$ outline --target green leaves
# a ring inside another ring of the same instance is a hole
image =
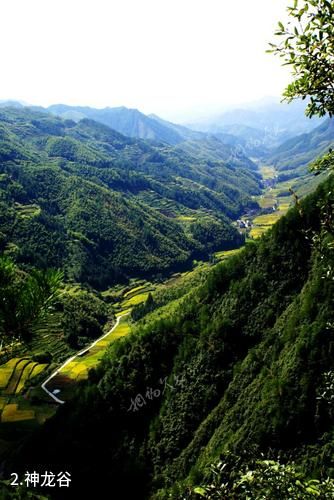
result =
[[[326,0],[303,0],[299,2],[294,0],[293,6],[287,9],[291,19],[285,28],[282,22],[278,23],[279,28],[275,35],[285,38],[278,44],[270,44],[270,52],[274,53],[283,59],[283,65],[292,65],[294,81],[286,88],[284,95],[290,99],[307,97],[311,96],[312,100],[306,111],[307,116],[317,115],[322,116],[326,114],[334,115],[334,19],[333,13],[334,9],[333,2]]]
[[[57,297],[60,285],[63,278],[63,273],[56,270],[49,270],[43,271],[32,269],[29,274],[21,272],[14,264],[14,263],[5,257],[0,257],[0,275],[2,278],[0,281],[0,329],[5,337],[12,338],[25,338],[29,336],[32,328],[54,302]]]
[[[313,162],[312,162],[310,166],[310,170],[315,173],[320,173],[326,171],[330,172],[334,170],[334,152],[330,149],[328,153],[318,158]]]
[[[206,496],[206,490],[202,487],[197,487],[194,489],[194,493],[195,493],[205,498]]]
[[[312,479],[307,481],[296,469],[293,465],[287,464],[282,464],[277,461],[269,460],[259,460],[240,463],[240,458],[231,454],[225,454],[227,461],[224,468],[217,465],[211,465],[211,474],[206,485],[194,488],[193,492],[198,495],[207,500],[234,500],[237,498],[242,500],[255,499],[270,499],[311,500],[316,498],[331,499],[334,492],[334,481],[330,479],[322,481]],[[188,496],[189,500],[197,498],[194,496]]]

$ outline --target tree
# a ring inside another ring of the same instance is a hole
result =
[[[290,65],[293,70],[293,80],[286,88],[283,95],[289,102],[296,98],[305,99],[309,97],[310,101],[306,109],[306,115],[310,117],[314,115],[323,116],[327,113],[331,118],[334,114],[334,2],[330,0],[294,0],[293,6],[288,7],[290,19],[285,26],[280,21],[275,34],[283,40],[278,44],[270,43],[271,49],[267,52],[272,52],[279,55],[283,60],[285,65]]]
[[[288,7],[290,19],[285,27],[281,21],[275,34],[283,40],[278,44],[270,43],[271,49],[267,51],[277,54],[284,60],[284,64],[292,66],[294,79],[286,88],[283,95],[289,102],[296,98],[305,99],[309,97],[310,101],[306,108],[306,115],[310,117],[314,115],[324,116],[328,114],[331,118],[334,114],[334,2],[330,0],[294,0],[293,6]],[[334,247],[333,237],[334,233],[334,204],[333,195],[329,191],[327,201],[320,207],[321,213],[321,232],[314,232],[310,236],[322,259],[326,259],[328,253],[332,255]],[[334,168],[334,153],[331,148],[328,153],[315,160],[309,167],[317,175],[324,171],[333,172]],[[334,269],[331,262],[327,262],[324,276],[334,280]]]
[[[52,270],[41,271],[35,269],[31,270],[29,274],[19,269],[8,257],[0,256],[0,336],[1,346],[3,341],[12,341],[16,339],[24,339],[30,335],[32,326],[36,323],[52,304],[56,297],[63,276],[60,271]]]

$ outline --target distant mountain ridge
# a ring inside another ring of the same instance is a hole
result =
[[[208,133],[216,134],[223,133],[231,134],[244,140],[249,149],[252,145],[263,146],[263,153],[268,153],[269,150],[277,146],[284,141],[299,134],[309,132],[324,121],[322,118],[314,118],[311,120],[305,116],[305,102],[301,101],[296,101],[289,104],[283,104],[274,99],[263,102],[255,103],[251,106],[229,110],[215,116],[210,116],[200,121],[186,124],[192,129]]]
[[[208,118],[199,122],[182,125],[165,120],[155,114],[146,115],[137,109],[131,109],[123,106],[119,107],[108,107],[101,109],[85,106],[74,106],[63,104],[57,104],[44,108],[35,106],[30,109],[43,112],[47,112],[65,119],[69,119],[78,122],[83,119],[90,119],[105,125],[128,137],[137,138],[175,146],[187,142],[201,141],[205,143],[215,137],[225,144],[236,148],[237,153],[241,151],[245,156],[265,159],[271,156],[273,151],[286,141],[304,133],[309,133],[317,126],[323,123],[324,119],[315,118],[311,120],[305,117],[304,112],[305,103],[299,101],[286,105],[272,99],[266,99],[248,106],[237,108]],[[24,106],[19,101],[0,102],[0,108],[9,105],[19,108]]]
[[[153,140],[158,142],[162,141],[172,145],[178,144],[184,140],[184,137],[179,133],[177,129],[170,126],[166,126],[162,121],[147,116],[136,109],[130,109],[125,107],[121,107],[98,109],[88,107],[70,106],[61,104],[48,107],[47,110],[52,113],[65,119],[70,119],[77,121],[84,118],[88,118],[104,124],[129,137]]]
[[[192,258],[207,257],[215,249],[228,248],[241,244],[242,238],[230,223],[248,208],[257,206],[250,196],[260,194],[260,178],[253,163],[245,156],[234,157],[232,148],[223,144],[216,138],[215,156],[210,153],[210,144],[197,145],[196,150],[187,150],[162,143],[153,143],[127,137],[105,125],[86,118],[76,122],[24,107],[5,107],[0,109],[0,250],[10,253],[22,263],[39,267],[58,267],[64,270],[67,279],[87,283],[99,288],[133,277],[179,269],[190,263]]]
[[[97,109],[86,106],[71,106],[63,104],[53,105],[47,108],[35,107],[29,109],[47,113],[78,123],[82,120],[93,120],[109,127],[127,137],[147,140],[157,144],[173,146],[180,152],[188,154],[194,158],[203,158],[215,161],[235,161],[239,159],[245,164],[247,157],[256,158],[274,165],[280,173],[280,180],[294,179],[305,176],[307,164],[328,148],[334,134],[326,119],[307,119],[304,114],[304,103],[299,101],[286,105],[270,99],[246,107],[228,111],[200,123],[191,125],[194,129],[167,121],[154,114],[146,115],[138,110],[121,107]],[[0,107],[13,106],[18,109],[23,108],[22,102],[0,102]],[[252,168],[249,161],[247,167]]]

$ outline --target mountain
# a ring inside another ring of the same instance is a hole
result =
[[[246,156],[240,141],[234,137],[234,141],[230,140],[232,145],[227,142],[224,133],[222,141],[217,135],[207,135],[203,137],[195,139],[190,139],[175,146],[175,151],[181,151],[195,158],[213,161],[230,161],[237,163],[240,158],[240,166],[247,166],[248,169],[255,172],[257,169],[257,165]]]
[[[200,131],[213,134],[230,134],[238,137],[244,141],[243,145],[247,154],[261,155],[266,155],[273,148],[278,146],[285,140],[301,133],[308,132],[318,125],[322,123],[323,119],[315,118],[311,120],[305,116],[305,102],[300,101],[296,101],[289,104],[279,102],[278,99],[267,99],[267,100],[256,102],[242,108],[231,109],[215,116],[208,117],[196,123],[192,123],[188,124],[189,128]]]
[[[87,107],[60,105],[51,105],[47,110],[52,113],[63,118],[78,121],[84,118],[88,118],[104,124],[126,136],[163,142],[173,145],[180,143],[184,140],[183,135],[178,132],[177,128],[173,130],[173,127],[166,125],[161,121],[147,116],[136,109],[130,109],[125,107],[121,107],[98,109]]]
[[[156,121],[165,127],[170,129],[177,133],[182,139],[182,141],[195,140],[200,140],[206,138],[207,134],[197,131],[192,130],[182,125],[176,124],[163,119],[155,114],[150,114],[148,117]]]
[[[146,115],[135,109],[129,109],[125,107],[97,109],[86,107],[78,107],[63,105],[53,105],[46,109],[50,112],[65,119],[71,119],[77,122],[85,118],[91,119],[106,125],[123,134],[130,137],[143,139],[166,143],[170,145],[177,145],[184,142],[203,141],[216,137],[223,143],[240,149],[240,145],[244,145],[245,141],[237,134],[219,132],[215,134],[211,134],[193,130],[184,126],[167,121],[154,114]],[[260,132],[261,137],[264,135]],[[250,152],[254,153],[254,149]]]
[[[7,100],[0,100],[0,107],[11,107],[20,108],[24,107],[24,104],[19,101]]]
[[[71,495],[104,495],[112,493],[115,497],[154,500],[197,498],[193,487],[203,484],[224,488],[232,495],[218,495],[214,498],[251,498],[242,488],[256,480],[248,464],[262,464],[271,476],[265,475],[277,494],[265,498],[290,498],[290,490],[284,490],[284,477],[297,467],[294,484],[302,488],[303,477],[322,480],[332,473],[334,439],[332,385],[334,367],[333,362],[334,287],[333,274],[333,235],[330,230],[322,241],[324,246],[312,243],[323,231],[323,207],[333,207],[334,180],[332,175],[317,191],[288,212],[260,241],[249,244],[239,253],[197,280],[190,276],[188,281],[151,297],[150,312],[134,326],[132,335],[111,345],[100,366],[92,372],[88,381],[82,382],[74,399],[59,408],[58,412],[13,455],[6,465],[8,471],[25,471],[29,463],[58,464],[59,469],[70,468],[73,477],[85,477],[85,481],[73,481]],[[210,464],[216,464],[226,479],[222,481],[209,471]],[[245,471],[240,481],[237,497],[231,488],[241,469]],[[309,498],[318,482],[309,483],[307,492],[294,498]],[[197,488],[198,495],[207,498],[203,489]],[[331,499],[329,493],[318,498]]]
[[[269,156],[268,161],[275,166],[279,172],[279,179],[285,180],[305,174],[308,164],[319,156],[328,151],[329,148],[333,147],[334,141],[334,120],[328,118],[319,126],[308,133],[302,134],[292,138],[284,142],[273,151]]]
[[[136,276],[144,276],[164,273],[189,265],[193,258],[208,256],[214,249],[238,246],[243,239],[230,223],[248,208],[256,206],[251,196],[260,193],[260,180],[252,162],[244,156],[234,157],[232,148],[220,144],[221,154],[214,159],[206,153],[186,152],[165,144],[150,144],[144,141],[126,137],[106,126],[86,118],[78,123],[31,109],[1,108],[0,114],[0,249],[13,256],[19,263],[41,267],[59,267],[64,270],[66,279],[87,283],[99,288]],[[183,215],[191,215],[191,223],[183,223]]]

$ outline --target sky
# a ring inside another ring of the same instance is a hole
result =
[[[279,96],[289,80],[289,71],[282,67],[278,57],[265,53],[279,20],[285,19],[288,0],[48,0],[3,0],[0,4],[1,27],[0,32],[1,62],[0,99],[14,99],[42,106],[58,103],[99,107],[125,106],[139,109],[145,113],[155,113],[165,118],[180,121],[267,96]]]

